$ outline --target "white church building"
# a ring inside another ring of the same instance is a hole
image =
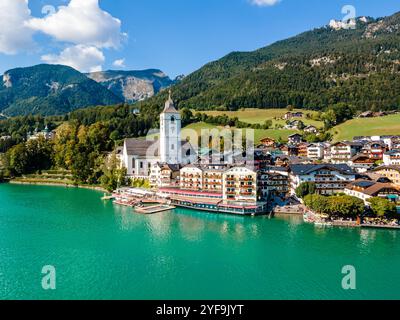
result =
[[[145,179],[149,179],[152,167],[160,164],[179,165],[184,166],[197,161],[197,153],[189,142],[181,140],[181,116],[178,110],[176,109],[170,93],[168,100],[166,101],[164,109],[160,116],[160,138],[156,141],[151,141],[140,139],[125,139],[121,157],[124,165],[127,170],[128,177]]]

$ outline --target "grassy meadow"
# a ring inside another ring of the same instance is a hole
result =
[[[331,132],[334,136],[334,141],[348,140],[352,140],[354,136],[363,136],[386,135],[400,135],[400,114],[399,114],[376,118],[365,118],[353,119],[333,128]]]

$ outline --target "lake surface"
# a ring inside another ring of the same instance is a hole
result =
[[[89,190],[34,186],[24,186],[0,184],[0,299],[351,299],[400,299],[400,232],[387,230],[366,230],[339,228],[319,228],[303,223],[300,217],[280,218],[223,216],[181,209],[170,212],[147,216],[134,214],[132,209],[115,206],[111,203],[100,201],[101,193]],[[41,286],[42,276],[41,272],[44,265],[53,265],[57,272],[57,289],[53,291],[44,291]],[[347,291],[342,289],[342,268],[346,265],[353,265],[357,271],[357,290]]]

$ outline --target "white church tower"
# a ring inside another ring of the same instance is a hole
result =
[[[175,108],[174,103],[171,97],[171,90],[169,94],[169,99],[166,101],[164,110],[160,116],[160,157],[162,163],[175,164],[180,164],[181,162],[181,116],[178,110]]]

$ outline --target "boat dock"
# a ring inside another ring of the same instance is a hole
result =
[[[154,205],[156,206],[140,207],[135,207],[135,212],[145,214],[152,214],[159,213],[172,210],[176,208],[176,207],[168,205]]]

